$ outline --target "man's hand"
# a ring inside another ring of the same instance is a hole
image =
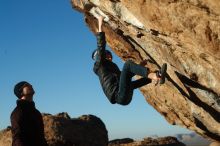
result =
[[[98,32],[102,32],[102,25],[104,18],[103,16],[99,15],[98,16]]]

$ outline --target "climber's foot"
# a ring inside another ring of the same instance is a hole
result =
[[[157,81],[161,84],[164,84],[165,82],[165,77],[167,69],[167,65],[168,64],[164,63],[159,71],[156,72],[157,77],[160,79]]]

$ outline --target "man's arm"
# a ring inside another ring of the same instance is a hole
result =
[[[13,145],[20,146],[25,146],[22,136],[21,123],[22,125],[22,115],[21,111],[17,111],[16,113],[14,112],[12,113],[11,118],[12,134]]]
[[[98,20],[98,32],[102,32],[102,26],[104,18],[103,16],[99,15]]]
[[[102,28],[103,18],[102,16],[98,17],[98,31],[96,36],[97,38],[97,54],[98,52],[96,62],[100,63],[104,58],[105,60],[105,51],[106,43],[105,34],[106,33],[102,32]]]

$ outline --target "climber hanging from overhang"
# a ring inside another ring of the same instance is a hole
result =
[[[115,63],[112,62],[113,57],[110,51],[105,49],[106,45],[105,34],[106,33],[102,32],[102,28],[103,20],[106,20],[107,18],[104,19],[103,15],[99,12],[95,11],[96,13],[96,17],[98,20],[97,44],[97,49],[93,51],[92,55],[92,59],[95,60],[94,67],[93,69],[96,74],[99,78],[102,88],[105,94],[111,103],[114,104],[116,103],[122,105],[127,105],[131,102],[133,94],[133,90],[142,86],[150,83],[154,81],[158,84],[164,84],[165,82],[165,77],[167,68],[167,64],[163,64],[160,70],[159,70],[152,72],[147,68],[141,65],[139,65],[130,60],[126,61],[121,72],[118,67]],[[142,76],[142,78],[134,81],[132,81],[132,77],[134,76],[137,75]]]

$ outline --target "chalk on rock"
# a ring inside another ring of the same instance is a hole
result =
[[[100,17],[100,15],[104,17],[104,21],[107,21],[105,22],[109,21],[109,17],[97,7],[93,7],[90,11],[90,12],[94,17],[98,18],[99,15]]]

